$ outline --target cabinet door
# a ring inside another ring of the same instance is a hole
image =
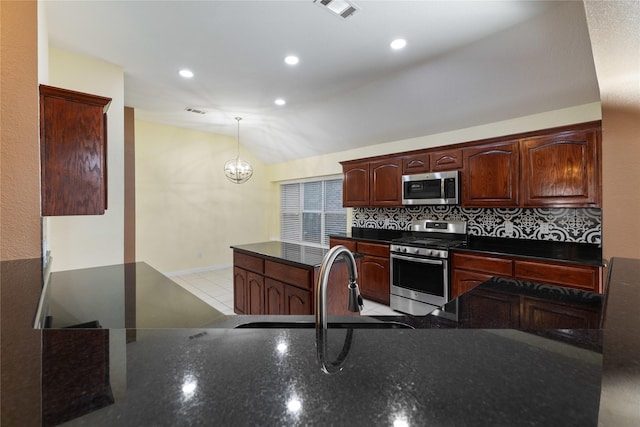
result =
[[[286,285],[284,290],[285,294],[285,306],[286,314],[295,315],[304,315],[313,314],[313,309],[311,299],[311,292],[290,285]]]
[[[449,149],[447,150],[434,151],[430,153],[431,159],[431,172],[458,170],[463,168],[463,158],[462,149]]]
[[[454,269],[452,273],[451,294],[451,299],[457,298],[457,297],[474,288],[485,281],[493,277],[491,274],[485,274],[476,272]]]
[[[522,328],[537,329],[593,329],[598,328],[600,319],[599,310],[595,309],[591,310],[583,307],[575,307],[565,304],[549,302],[527,297],[523,297],[521,323]]]
[[[471,147],[464,149],[464,160],[465,167],[462,174],[462,205],[472,207],[518,207],[518,192],[519,170],[518,141],[509,142],[490,144],[477,147]]]
[[[40,90],[41,185],[42,216],[73,215],[99,215],[104,214],[106,207],[107,177],[106,172],[106,111],[112,99],[41,85]]]
[[[359,207],[368,206],[370,201],[369,196],[370,190],[369,183],[369,163],[367,162],[360,163],[348,164],[343,165],[343,207]]]
[[[499,292],[494,292],[487,290],[476,290],[461,298],[459,309],[460,311],[459,316],[465,327],[490,329],[495,328],[499,329],[503,328],[516,329],[520,328],[520,307],[519,296],[515,295],[510,295]]]
[[[247,304],[246,306],[247,298],[247,271],[237,267],[234,267],[233,269],[234,279],[233,277],[234,299],[234,312],[237,314],[247,314]]]
[[[285,308],[285,284],[276,280],[265,278],[265,314],[274,315],[278,315],[287,314]]]
[[[401,158],[393,158],[370,162],[370,206],[402,206],[402,162]]]
[[[386,305],[390,305],[390,261],[388,257],[365,256],[361,261],[358,281],[360,290],[363,297]]]
[[[522,193],[522,205],[528,206],[600,207],[600,171],[598,166],[597,168],[600,136],[598,130],[567,132],[553,135],[521,140]]]
[[[430,168],[430,153],[420,153],[406,156],[402,157],[402,173],[405,175],[423,173],[429,172]]]
[[[248,308],[249,312],[247,314],[257,315],[260,314],[265,314],[264,307],[264,277],[258,274],[251,272],[247,272],[247,280]]]

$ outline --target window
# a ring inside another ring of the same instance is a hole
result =
[[[342,207],[342,178],[281,184],[281,240],[291,242],[328,246],[330,234],[346,233],[347,220],[346,209]]]

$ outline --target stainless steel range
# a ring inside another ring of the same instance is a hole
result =
[[[449,301],[450,292],[449,285],[449,249],[466,243],[466,222],[458,221],[445,221],[421,220],[412,222],[411,235],[392,241],[390,259],[391,266],[390,271],[391,286],[390,305],[392,309],[413,315],[426,315],[441,307]]]

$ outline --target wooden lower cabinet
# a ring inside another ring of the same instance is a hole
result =
[[[453,299],[474,288],[494,276],[490,274],[481,273],[459,269],[454,269],[452,273],[451,294],[450,298]]]
[[[574,306],[546,301],[542,301],[534,298],[522,297],[520,327],[524,329],[596,329],[599,327],[600,315],[600,310]]]
[[[535,330],[584,329],[598,329],[600,317],[600,309],[550,301],[518,294],[488,289],[477,289],[465,295],[460,300],[459,313],[459,321],[469,328],[500,329],[505,328],[512,329]]]
[[[284,292],[285,296],[285,304],[286,314],[295,315],[313,314],[313,309],[311,301],[311,292],[309,291],[292,286],[285,286]]]
[[[266,278],[264,291],[265,295],[265,311],[270,314],[287,314],[285,307],[285,284],[279,281],[270,278]]]
[[[359,277],[359,286],[361,294],[363,298],[371,300],[388,305],[390,304],[390,261],[388,257],[385,258],[365,255],[360,264]]]
[[[306,267],[293,265],[286,263],[234,251],[234,310],[235,314],[256,315],[309,315],[314,314],[314,290],[318,279],[319,269],[311,266]],[[347,311],[347,291],[348,277],[345,263],[337,263],[332,267],[327,294],[327,312],[332,315],[354,314]]]
[[[233,272],[234,276],[233,280],[234,298],[234,312],[237,314],[246,314],[247,310],[247,271],[243,269],[238,267],[234,267]]]
[[[480,253],[462,253],[454,252],[452,256],[451,269],[451,285],[452,299],[469,290],[491,277],[501,277],[525,281],[566,287],[598,293],[603,293],[603,287],[601,267],[557,262],[532,260],[506,256],[484,255]]]
[[[247,272],[248,305],[249,314],[265,314],[265,299],[264,276],[258,274],[253,272]]]
[[[330,238],[330,246],[343,245],[353,252],[356,252],[364,256],[358,259],[358,284],[360,292],[363,298],[378,302],[386,305],[390,305],[390,263],[389,244],[375,243],[355,240]]]

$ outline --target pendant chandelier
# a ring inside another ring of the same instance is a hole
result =
[[[253,168],[247,161],[240,159],[239,150],[240,152],[239,135],[240,123],[241,117],[235,117],[237,124],[237,157],[226,162],[224,167],[224,171],[227,178],[232,182],[239,184],[246,182],[252,177],[253,172]]]

